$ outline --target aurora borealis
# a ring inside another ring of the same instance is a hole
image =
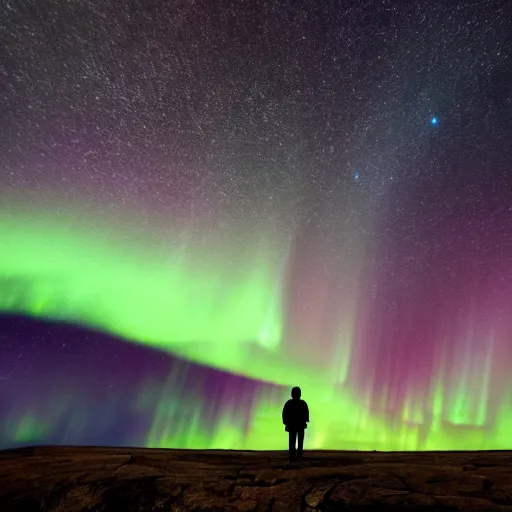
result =
[[[141,2],[10,1],[0,8],[0,77],[0,313],[0,447],[51,443],[196,448],[287,449],[280,413],[292,386],[300,385],[311,410],[305,449],[423,450],[428,449],[509,449],[512,429],[512,36],[512,26],[504,2],[311,2]]]

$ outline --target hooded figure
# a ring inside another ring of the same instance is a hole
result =
[[[307,422],[309,422],[309,411],[307,403],[301,399],[301,391],[299,387],[293,387],[291,394],[292,398],[285,403],[282,414],[283,424],[285,425],[285,429],[289,434],[289,457],[291,461],[302,458],[303,450],[304,432],[307,427]]]

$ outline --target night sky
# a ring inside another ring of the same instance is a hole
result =
[[[511,448],[512,409],[512,10],[508,2],[367,1],[127,0],[7,0],[0,9],[0,447],[48,443],[207,448],[286,449],[287,441],[279,414],[292,386],[300,385],[311,412],[306,448],[393,450]]]

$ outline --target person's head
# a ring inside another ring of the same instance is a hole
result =
[[[293,389],[292,387],[291,395],[293,399],[300,399],[301,395],[301,389],[298,387],[294,387]]]

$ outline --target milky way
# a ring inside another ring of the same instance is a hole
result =
[[[292,386],[300,385],[311,412],[307,448],[398,449],[509,448],[512,423],[512,134],[512,26],[506,2],[380,2],[102,1],[10,0],[0,8],[0,307],[0,405],[2,446],[41,443],[100,444],[206,448],[287,448],[279,412]]]

